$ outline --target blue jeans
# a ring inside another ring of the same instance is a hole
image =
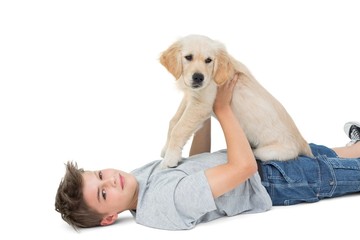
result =
[[[321,145],[309,144],[315,157],[315,158],[300,156],[295,159],[286,161],[277,161],[273,160],[264,162],[258,161],[261,172],[262,183],[268,192],[273,202],[273,205],[291,205],[306,202],[316,202],[324,198],[336,197],[351,193],[360,192],[360,158],[355,159],[339,158],[333,150]]]

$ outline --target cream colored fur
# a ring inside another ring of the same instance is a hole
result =
[[[201,35],[190,35],[177,41],[161,54],[160,61],[175,78],[178,86],[185,94],[176,113],[169,123],[167,140],[161,154],[163,158],[162,167],[175,167],[181,159],[182,149],[190,137],[202,126],[203,122],[212,115],[212,107],[216,96],[217,86],[232,78],[237,71],[241,74],[233,94],[232,108],[247,136],[256,158],[264,161],[271,160],[285,160],[292,159],[300,155],[312,156],[311,150],[292,119],[280,102],[273,97],[265,88],[260,85],[245,66],[228,54],[223,44]],[[201,84],[195,83],[194,78],[195,73],[204,76]]]

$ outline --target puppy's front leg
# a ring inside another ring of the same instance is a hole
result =
[[[211,105],[196,103],[198,104],[188,104],[188,105],[183,114],[179,120],[172,129],[165,156],[161,164],[162,168],[173,167],[177,166],[182,156],[182,150],[184,146],[193,133],[200,128],[204,121],[210,117],[212,109]]]
[[[171,133],[173,130],[173,129],[178,122],[185,110],[186,106],[186,98],[184,97],[181,102],[175,114],[170,121],[167,135],[167,139],[165,144],[161,152],[161,157],[164,158],[171,138]]]

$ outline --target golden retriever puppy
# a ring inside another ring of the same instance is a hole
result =
[[[177,85],[183,92],[184,96],[176,113],[169,123],[167,140],[161,154],[163,158],[162,164],[163,168],[176,166],[181,159],[183,147],[192,135],[202,126],[203,122],[213,114],[212,110],[218,86],[229,80],[238,72],[240,76],[234,91],[231,105],[252,147],[256,158],[264,161],[271,160],[285,160],[292,159],[300,155],[313,156],[307,141],[303,138],[293,120],[280,102],[276,99],[255,79],[247,68],[229,54],[222,43],[200,35],[189,35],[178,40],[160,55],[160,63],[175,77]]]

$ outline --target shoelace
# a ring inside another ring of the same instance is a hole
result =
[[[350,132],[350,138],[352,141],[356,141],[360,140],[360,133],[359,128],[354,125],[352,127],[351,125]]]

